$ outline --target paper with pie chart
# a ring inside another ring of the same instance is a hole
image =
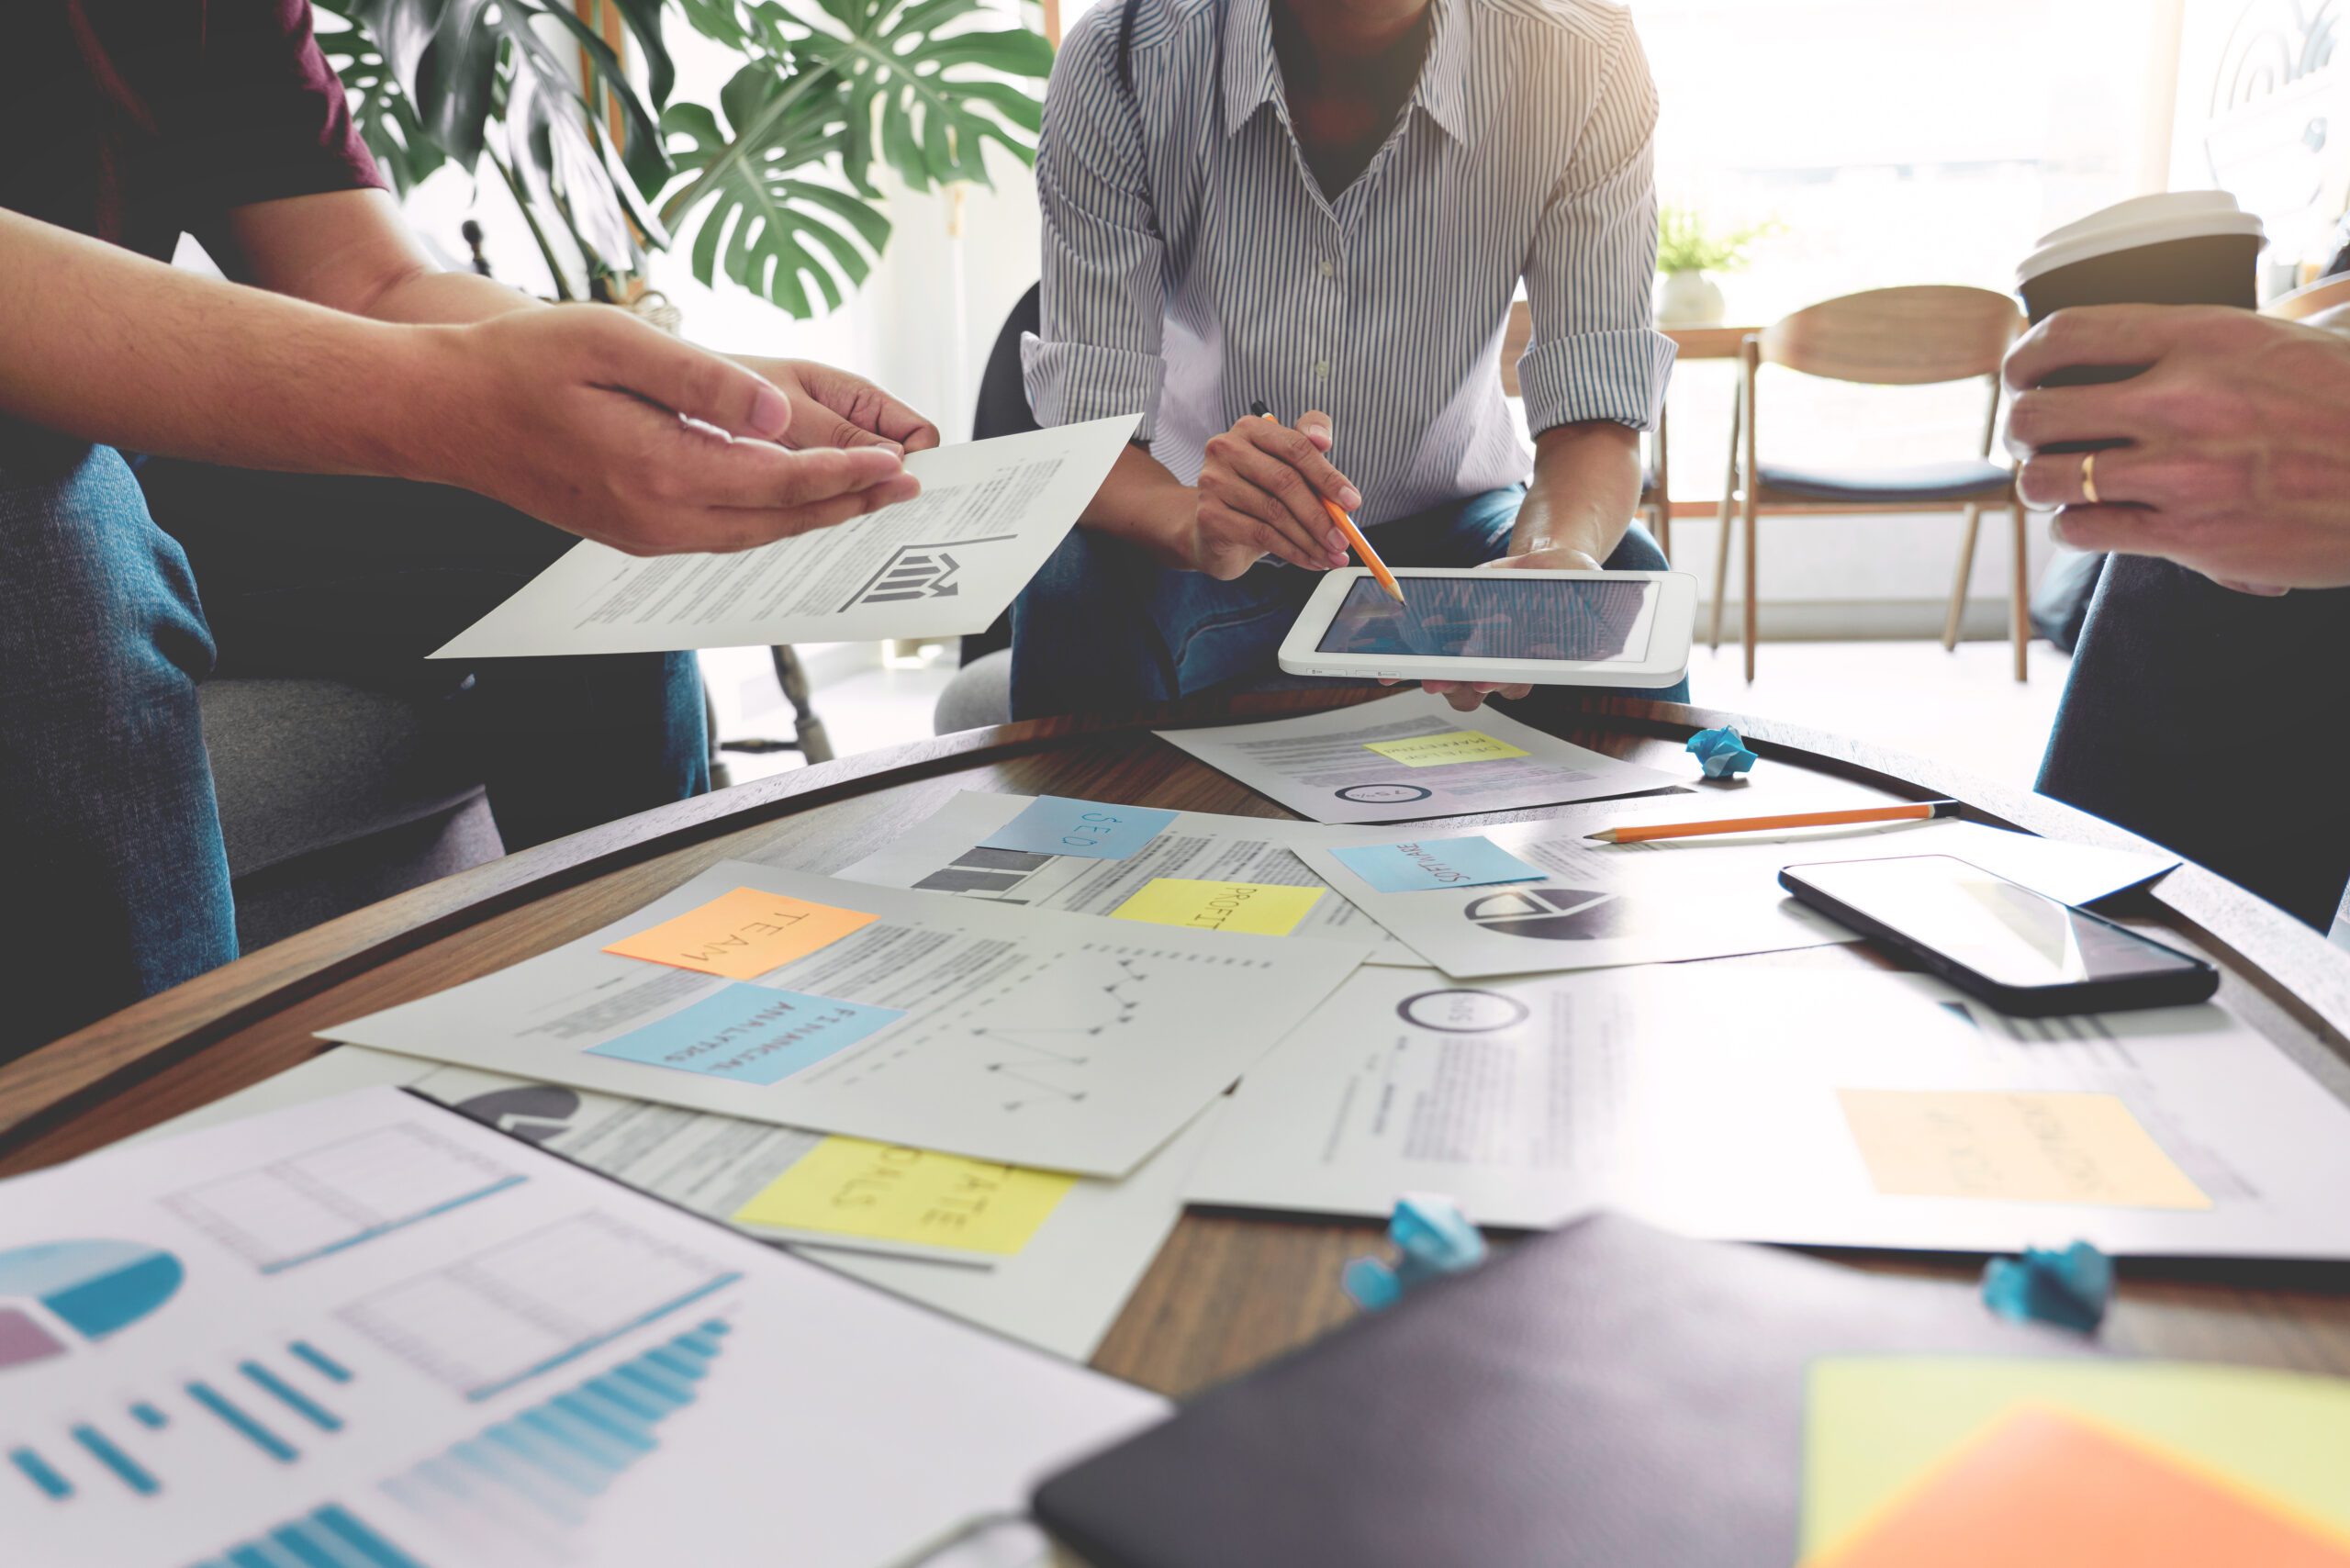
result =
[[[768,1561],[779,1538],[796,1566],[842,1568],[907,1560],[980,1514],[1018,1509],[1040,1475],[1158,1417],[1157,1398],[890,1296],[710,1223],[400,1090],[377,1088],[133,1146],[0,1184],[0,1556],[10,1563],[118,1568],[603,1568]]]
[[[1298,1213],[1385,1215],[1404,1191],[1445,1193],[1479,1224],[1547,1227],[1603,1205],[1686,1234],[1760,1242],[2001,1253],[2079,1238],[2121,1256],[2350,1259],[2350,1110],[2270,1042],[2217,1004],[2044,1020],[2007,1019],[1921,976],[1785,967],[1748,960],[1462,982],[1424,971],[1365,968],[1241,1081],[1185,1192],[1192,1203]],[[1886,1137],[1908,1139],[1889,1162]]]
[[[736,553],[633,556],[597,542],[584,541],[431,656],[445,658],[660,652],[736,646],[954,635],[981,632],[1002,613],[1071,528],[1125,446],[1136,419],[1125,416],[923,452],[905,462],[924,487],[916,498],[846,522]]]
[[[1124,1177],[1222,1092],[1363,960],[1363,946],[1206,931],[964,901],[742,863],[724,863],[602,931],[433,996],[323,1031],[330,1038],[550,1083],[1039,1170]],[[747,981],[607,949],[747,889],[829,911],[873,916],[824,944]]]
[[[1673,789],[1685,782],[1681,777],[1620,760],[1553,737],[1490,708],[1459,713],[1441,698],[1415,690],[1362,705],[1259,723],[1158,731],[1163,739],[1310,821],[1326,823],[1377,823],[1512,811]]]
[[[1544,872],[1541,880],[1438,890],[1382,891],[1333,852],[1338,847],[1391,844],[1394,833],[1332,832],[1295,848],[1307,866],[1430,963],[1459,979],[1702,959],[1859,941],[1859,934],[1795,901],[1778,886],[1777,872],[1788,864],[1903,856],[1951,855],[2074,904],[2090,902],[2160,875],[2177,862],[2156,857],[2056,843],[1968,822],[1945,820],[1624,844],[1595,844],[1586,836],[1622,810],[1584,806],[1544,821],[1481,829],[1493,845]]]

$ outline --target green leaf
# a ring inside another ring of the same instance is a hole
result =
[[[712,285],[722,274],[797,317],[838,308],[868,275],[890,234],[890,222],[868,201],[801,175],[839,157],[847,142],[843,94],[830,74],[780,76],[770,62],[755,62],[735,73],[720,94],[720,113],[699,104],[674,104],[664,118],[664,129],[677,140],[672,155],[679,171],[694,180],[663,215],[676,227],[699,213],[689,260],[695,277]]]
[[[958,180],[989,184],[984,146],[992,140],[1026,162],[1034,160],[1034,134],[1041,117],[1030,106],[1008,107],[1011,94],[1034,101],[1016,83],[1039,83],[1049,72],[1052,50],[1043,38],[1023,28],[987,25],[996,15],[970,0],[817,0],[823,12],[840,24],[838,30],[817,28],[799,46],[803,56],[825,63],[849,84],[851,123],[876,122],[877,137],[851,136],[843,171],[854,188],[871,191],[870,167],[877,152],[915,191]]]

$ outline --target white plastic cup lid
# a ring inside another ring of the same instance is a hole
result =
[[[2222,235],[2250,235],[2266,243],[2261,218],[2243,211],[2231,193],[2215,190],[2166,193],[2132,198],[2113,205],[2049,232],[2017,269],[2020,286],[2054,270],[2104,255],[2180,239]]]

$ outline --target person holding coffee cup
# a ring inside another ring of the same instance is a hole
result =
[[[2350,880],[2350,819],[2339,812],[2246,812],[2249,749],[2287,762],[2286,787],[2350,772],[2350,730],[2338,722],[2350,694],[2344,658],[2350,621],[2350,336],[2255,314],[2260,225],[2223,193],[2185,193],[2131,201],[2055,232],[2024,265],[2019,282],[2034,326],[2009,355],[2009,441],[2026,503],[2056,510],[2055,536],[2077,549],[2108,552],[2037,787],[2187,855],[2325,930]]]

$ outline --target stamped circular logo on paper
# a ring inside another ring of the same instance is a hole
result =
[[[1403,804],[1430,799],[1434,791],[1427,788],[1404,784],[1377,783],[1345,787],[1335,791],[1337,798],[1354,803],[1377,804]]]
[[[1496,992],[1469,989],[1451,989],[1415,993],[1397,1005],[1397,1014],[1405,1023],[1432,1031],[1449,1033],[1492,1033],[1522,1023],[1530,1015],[1528,1006],[1517,999]]]

